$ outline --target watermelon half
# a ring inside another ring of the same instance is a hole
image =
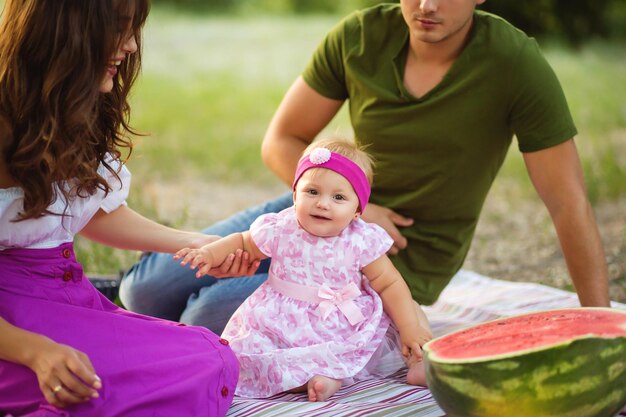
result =
[[[604,308],[572,308],[524,314],[481,324],[434,339],[424,345],[427,381],[434,398],[449,417],[610,417],[619,412],[626,403],[626,311]]]

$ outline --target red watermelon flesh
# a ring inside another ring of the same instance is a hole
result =
[[[429,347],[434,356],[441,360],[476,360],[485,357],[492,357],[503,354],[510,355],[518,352],[532,350],[558,344],[566,341],[589,336],[603,338],[626,337],[626,312],[599,308],[579,309],[564,309],[544,311],[497,320],[472,327],[440,338],[431,342]]]

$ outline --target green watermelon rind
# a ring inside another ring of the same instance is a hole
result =
[[[613,416],[626,405],[626,337],[614,337],[608,338],[585,336],[569,340],[564,343],[516,352],[512,354],[487,357],[472,361],[445,361],[433,360],[432,352],[425,348],[425,363],[429,388],[437,402],[449,417],[501,417],[512,415],[519,417],[602,417]]]

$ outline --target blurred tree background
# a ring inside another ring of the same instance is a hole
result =
[[[527,1],[505,0],[487,0],[480,8],[503,17],[530,35],[537,37],[545,37],[561,40],[573,47],[577,47],[589,40],[598,38],[607,39],[626,39],[626,0],[539,0]],[[199,12],[240,15],[262,14],[346,14],[353,10],[368,7],[382,2],[378,0],[152,0],[155,5],[185,10],[195,13]]]
[[[561,38],[572,46],[579,46],[588,40],[596,38],[624,38],[626,34],[626,2],[622,0],[569,0],[497,1],[486,1],[481,8],[505,18],[528,34],[539,37],[554,37]]]

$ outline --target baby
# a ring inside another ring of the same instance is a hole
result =
[[[293,185],[293,206],[280,212],[260,216],[246,232],[233,234],[198,249],[183,249],[174,256],[183,264],[198,269],[196,276],[200,277],[239,248],[260,259],[272,257],[268,279],[243,303],[230,319],[221,337],[228,339],[239,360],[241,369],[236,395],[247,397],[268,397],[281,392],[307,392],[310,401],[325,401],[345,383],[394,373],[406,363],[408,367],[407,382],[416,385],[426,385],[421,348],[432,336],[424,312],[412,299],[407,285],[386,254],[393,241],[380,226],[364,222],[360,217],[368,201],[372,176],[372,162],[367,154],[352,143],[340,140],[316,141],[308,147],[298,164]]]

